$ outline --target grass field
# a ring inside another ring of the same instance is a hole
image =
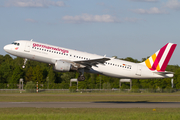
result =
[[[175,120],[180,120],[180,108],[158,108],[154,109],[150,108],[0,108],[0,120],[129,120],[127,119],[136,120],[170,120],[168,119]],[[127,93],[129,94],[121,93],[112,93],[114,94],[108,93],[70,93],[62,94],[64,93],[59,94],[57,93],[53,94],[47,93],[17,93],[13,94],[7,93],[9,94],[0,93],[0,102],[86,102],[109,101],[115,101],[124,102],[128,101],[133,102],[139,102],[143,101],[152,102],[180,102],[180,94],[176,93]]]
[[[179,120],[180,118],[180,108],[174,108],[164,109],[160,108],[153,111],[153,109],[147,108],[126,108],[120,109],[110,108],[106,109],[98,108],[1,108],[0,111],[0,120],[130,120],[128,119],[135,120]]]
[[[180,102],[180,94],[174,93],[130,93],[124,94],[126,93],[112,93],[114,94],[108,93],[67,93],[54,93],[56,94],[50,93],[26,93],[2,94],[1,92],[0,97],[0,102],[94,102],[103,101],[128,102],[143,102],[141,101],[150,102]]]

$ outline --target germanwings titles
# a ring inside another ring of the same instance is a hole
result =
[[[74,71],[78,71],[79,73],[78,81],[82,81],[85,80],[84,73],[85,72],[93,73],[98,74],[102,74],[107,76],[128,79],[137,79],[160,78],[169,78],[173,77],[173,73],[165,71],[165,70],[174,51],[177,45],[178,44],[168,43],[155,53],[149,58],[144,62],[140,63],[134,63],[122,60],[97,55],[79,51],[69,49],[51,45],[40,43],[33,41],[21,40],[17,40],[19,41],[16,41],[11,44],[4,46],[4,50],[8,53],[19,57],[25,58],[24,64],[24,68],[27,60],[28,59],[38,61],[46,63],[51,64],[54,66],[54,70],[62,72]]]

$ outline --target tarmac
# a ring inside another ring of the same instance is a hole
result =
[[[180,102],[0,102],[0,108],[7,108],[22,107],[26,107],[43,108],[180,108]]]

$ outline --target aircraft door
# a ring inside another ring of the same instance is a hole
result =
[[[26,42],[25,48],[24,51],[26,52],[30,52],[31,42]]]
[[[138,64],[137,69],[136,75],[141,76],[142,71],[142,67],[139,65]]]

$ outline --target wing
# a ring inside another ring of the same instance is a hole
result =
[[[101,58],[97,59],[88,60],[76,61],[72,61],[75,63],[88,67],[97,66],[97,64],[103,64],[107,61],[111,59],[109,58]]]
[[[104,57],[102,58],[87,60],[81,60],[73,61],[65,59],[61,59],[57,58],[52,59],[51,61],[54,63],[59,60],[62,61],[66,61],[64,62],[71,63],[74,67],[74,68],[78,69],[79,68],[91,68],[92,66],[96,66],[97,68],[97,64],[103,64],[103,66],[105,62],[111,59],[109,58]]]

